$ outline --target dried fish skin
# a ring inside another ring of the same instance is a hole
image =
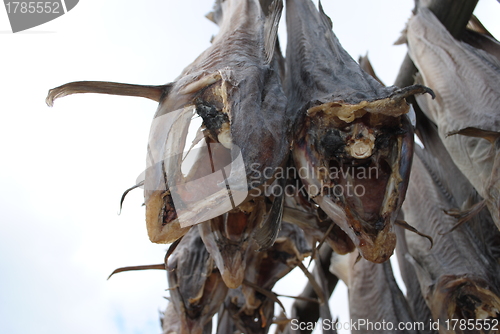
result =
[[[269,10],[268,16],[264,16],[258,0],[228,0],[216,2],[216,9],[211,17],[220,25],[220,29],[211,46],[186,68],[174,82],[160,86],[146,86],[104,82],[73,82],[51,90],[46,101],[51,105],[56,98],[77,93],[98,93],[144,97],[159,102],[151,130],[145,179],[145,199],[148,234],[153,243],[172,243],[189,230],[177,217],[168,183],[176,183],[181,181],[179,150],[183,150],[190,121],[196,113],[203,119],[203,132],[209,141],[222,144],[234,157],[234,152],[242,157],[244,163],[238,168],[232,168],[227,181],[246,194],[249,189],[258,188],[274,180],[265,177],[263,170],[274,169],[284,164],[289,153],[290,124],[285,115],[287,100],[281,85],[278,61],[275,56],[277,29],[282,9],[282,0],[275,0]],[[192,211],[199,216],[216,205],[225,195],[226,189],[211,195]],[[167,142],[169,132],[174,139]],[[194,217],[194,224],[200,222]],[[168,123],[162,120],[169,117]]]
[[[247,257],[253,252],[258,250],[258,245],[252,237],[254,234],[259,223],[262,222],[265,212],[265,204],[263,198],[257,198],[246,203],[245,207],[236,209],[222,216],[220,216],[198,225],[201,237],[206,248],[213,258],[217,267],[219,269],[225,283],[229,288],[234,289],[240,286],[244,280],[247,261]]]
[[[232,167],[226,180],[231,186],[231,191],[241,191],[241,198],[236,205],[245,200],[247,191],[273,181],[265,177],[263,170],[274,169],[283,164],[289,152],[289,123],[285,120],[286,98],[282,89],[274,53],[276,45],[277,23],[280,17],[282,5],[281,1],[273,1],[272,12],[265,18],[257,0],[231,0],[217,4],[218,20],[220,31],[213,41],[212,45],[185,69],[161,103],[156,114],[156,119],[168,115],[179,108],[193,103],[197,114],[202,117],[206,135],[210,141],[221,144],[228,149],[226,156],[240,155],[243,162],[234,168],[234,161],[230,163]],[[159,202],[167,192],[164,186],[167,182],[165,175],[179,175],[178,167],[179,161],[158,167],[150,179],[158,186],[154,193],[145,193],[147,208],[151,198],[151,203]],[[178,228],[176,221],[162,221],[162,215],[168,203],[164,200],[160,211],[157,206],[151,206],[151,213],[148,217],[152,225],[161,226],[166,231],[153,242],[167,242],[186,232]],[[202,212],[214,208],[227,193],[224,188],[200,202],[200,207],[189,211]],[[159,145],[159,154],[147,153],[161,161],[169,160],[168,151],[160,152],[169,143],[162,140],[153,140],[154,145]],[[197,218],[192,225],[213,217],[205,217],[205,219]],[[176,138],[186,138],[183,133]],[[183,141],[176,146],[183,148]],[[228,206],[226,212],[234,208]],[[187,128],[187,119],[183,127]],[[172,227],[171,233],[167,227]]]
[[[246,271],[245,279],[250,282],[264,289],[271,290],[276,283],[278,281],[286,275],[307,257],[312,254],[312,249],[307,241],[304,231],[295,225],[287,223],[283,223],[278,236],[273,246],[266,251],[258,252],[254,252],[252,257],[247,265],[248,267]],[[245,293],[246,286],[242,289]]]
[[[266,19],[257,0],[233,0],[220,3],[222,15],[220,31],[214,39],[212,45],[205,51],[189,66],[185,69],[173,86],[163,105],[157,112],[157,117],[185,105],[183,96],[193,93],[188,100],[193,102],[200,93],[205,105],[214,106],[218,113],[226,114],[230,127],[230,135],[234,144],[241,148],[247,171],[247,176],[259,184],[266,181],[261,173],[257,173],[255,169],[261,171],[267,167],[275,168],[282,164],[287,155],[288,147],[287,125],[285,120],[286,98],[281,87],[278,70],[274,68],[273,60],[276,37],[276,31],[265,27],[272,23],[278,23],[281,12],[280,1],[275,1],[276,5],[273,12]],[[260,164],[257,168],[249,169],[252,163]],[[209,92],[202,92],[206,88]]]
[[[320,6],[319,12],[310,1],[287,0],[287,26],[288,30],[286,92],[289,98],[288,111],[295,117],[296,123],[294,144],[292,152],[296,167],[306,175],[302,180],[310,196],[333,221],[341,227],[359,249],[363,257],[373,262],[384,262],[392,255],[396,241],[393,225],[404,197],[412,157],[413,137],[412,128],[405,115],[410,110],[405,97],[430,91],[422,86],[413,86],[402,89],[395,87],[386,87],[361,69],[342,47],[333,32],[331,22]],[[364,173],[359,174],[356,168]],[[358,194],[352,191],[359,189]]]
[[[490,54],[500,60],[500,45],[499,41],[494,38],[493,36],[489,35],[489,32],[483,33],[476,31],[467,29],[461,36],[461,40],[466,43],[477,49],[480,49]]]
[[[198,232],[198,228],[192,228],[183,238],[169,259],[166,267],[168,272],[168,280],[170,289],[171,301],[174,305],[175,311],[180,316],[180,334],[203,333],[206,325],[210,323],[213,316],[216,313],[223,302],[228,290],[215,266],[213,261],[203,244]]]
[[[340,255],[333,252],[330,266],[330,270],[333,274],[342,279],[349,289],[349,313],[352,320],[358,322],[359,319],[365,319],[372,323],[390,323],[394,326],[392,331],[388,329],[383,333],[419,333],[419,328],[412,328],[408,330],[401,330],[397,329],[397,325],[401,323],[415,323],[410,307],[405,297],[399,288],[394,278],[391,265],[389,261],[385,262],[381,264],[370,262],[365,259],[360,259],[356,263],[359,253],[356,251],[347,255]],[[371,333],[374,331],[361,327],[356,329],[351,329],[352,333]],[[376,310],[369,305],[378,305]]]
[[[234,325],[239,332],[247,334],[267,334],[272,323],[274,312],[274,301],[266,297],[260,303],[259,307],[250,309],[245,307],[245,297],[242,292],[241,288],[229,290],[228,295],[224,303],[224,311],[228,313]]]
[[[162,327],[162,333],[165,334],[176,334],[181,332],[181,325],[180,318],[175,309],[173,305],[173,303],[169,302],[165,311],[164,314],[163,318],[161,319]]]
[[[302,230],[293,224],[283,223],[282,227],[276,240],[272,247],[264,251],[256,252],[251,252],[247,260],[245,275],[245,280],[240,287],[229,292],[224,305],[239,330],[245,333],[267,333],[273,319],[274,303],[279,301],[271,291],[277,281],[286,275],[313,252]]]
[[[449,319],[474,319],[497,318],[500,314],[500,300],[498,288],[498,263],[492,256],[482,251],[474,241],[474,237],[467,225],[463,225],[450,232],[450,228],[455,225],[456,221],[442,210],[453,205],[440,185],[439,176],[445,172],[436,169],[436,160],[425,151],[419,148],[415,148],[416,154],[413,165],[406,200],[403,205],[405,217],[409,224],[433,238],[434,242],[433,248],[429,249],[422,237],[406,232],[408,251],[407,257],[416,271],[422,293],[434,319],[439,319],[441,323]],[[447,333],[442,327],[439,332]]]
[[[500,179],[498,173],[500,162],[499,143],[500,120],[497,103],[500,96],[500,87],[498,83],[500,76],[500,59],[486,52],[454,39],[429,10],[421,9],[410,21],[408,28],[409,53],[420,72],[423,83],[436,90],[436,99],[431,101],[425,97],[417,97],[417,101],[423,112],[438,126],[439,134],[453,161],[485,200],[496,225],[500,228]]]
[[[284,200],[283,217],[283,222],[291,223],[301,228],[304,232],[307,238],[308,242],[312,245],[319,241],[325,240],[336,253],[341,254],[351,253],[355,248],[354,244],[341,228],[333,222],[331,218],[326,215],[312,200],[308,199],[301,180],[297,177],[290,177],[287,181],[287,189],[293,189],[293,195],[287,195]]]

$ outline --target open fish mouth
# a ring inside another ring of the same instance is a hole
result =
[[[402,102],[397,113],[391,108],[388,114],[367,111],[374,103],[367,102],[363,104],[369,108],[356,108],[350,105],[344,106],[340,103],[327,103],[309,108],[299,131],[293,152],[296,165],[309,195],[346,233],[359,249],[362,256],[371,262],[383,262],[389,258],[395,248],[396,238],[392,227],[404,197],[408,181],[413,149],[413,130],[407,117],[399,113],[407,112],[407,102]]]
[[[488,283],[481,279],[476,277],[465,275],[446,275],[439,279],[434,288],[436,292],[431,303],[431,309],[434,317],[442,319],[500,319],[500,300],[498,296],[491,291],[491,287]]]

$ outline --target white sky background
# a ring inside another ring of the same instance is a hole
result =
[[[164,309],[167,284],[165,271],[145,271],[120,274],[106,281],[107,276],[117,267],[163,262],[166,246],[151,244],[146,234],[142,190],[133,191],[127,198],[121,216],[117,215],[120,196],[125,189],[135,184],[136,178],[144,168],[149,129],[157,104],[147,99],[90,94],[70,96],[56,101],[54,109],[48,108],[44,101],[49,89],[71,81],[96,80],[158,85],[170,82],[208,46],[211,36],[217,32],[217,27],[203,16],[211,10],[212,0],[154,1],[83,0],[63,17],[24,32],[12,35],[5,10],[0,7],[0,148],[2,155],[0,179],[0,328],[3,333],[17,334],[32,333],[90,333],[123,334],[160,333],[158,310]],[[376,72],[386,84],[393,83],[406,50],[405,46],[391,46],[403,28],[413,6],[413,0],[372,0],[340,1],[325,0],[323,4],[334,25],[334,30],[345,48],[355,58],[368,52]],[[495,0],[480,0],[476,15],[493,34],[500,38],[500,4]],[[301,274],[288,277],[276,290],[286,294],[299,294],[305,281]],[[348,320],[345,288],[335,300],[334,314],[341,314],[341,321]],[[286,44],[285,25],[282,19],[280,33],[283,52]],[[282,298],[288,306],[293,301]]]

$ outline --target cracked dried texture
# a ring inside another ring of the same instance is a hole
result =
[[[443,209],[455,205],[443,190],[440,180],[440,175],[446,175],[445,171],[439,170],[439,165],[433,157],[427,152],[417,147],[411,175],[407,198],[403,206],[405,218],[411,225],[434,239],[434,247],[430,250],[424,239],[414,234],[406,232],[406,237],[408,248],[408,259],[416,271],[422,293],[434,319],[438,319],[442,322],[448,319],[482,319],[486,317],[497,318],[500,314],[500,299],[498,295],[498,276],[499,270],[497,260],[479,244],[475,232],[467,225],[463,225],[450,232],[450,228],[456,224],[456,220],[444,213]]]
[[[287,26],[288,32],[287,55],[287,75],[285,83],[285,90],[289,99],[288,112],[294,116],[296,126],[293,153],[295,165],[307,175],[302,180],[310,196],[333,221],[340,226],[358,248],[363,257],[373,262],[384,262],[392,255],[396,242],[393,225],[404,198],[412,156],[413,142],[413,132],[405,114],[410,110],[405,98],[414,94],[431,93],[426,87],[416,85],[400,89],[396,87],[386,87],[361,69],[342,47],[333,32],[330,18],[323,11],[320,4],[319,12],[311,1],[287,0]],[[359,174],[355,169],[365,170],[364,176]],[[352,194],[355,187],[358,193]],[[375,175],[368,175],[371,170]]]
[[[438,127],[440,137],[454,162],[484,199],[496,224],[500,229],[500,140],[499,142],[500,118],[498,111],[498,101],[500,97],[500,59],[494,55],[454,39],[429,10],[422,9],[410,22],[408,28],[408,39],[410,54],[419,71],[424,84],[436,91],[436,98],[433,102],[424,96],[417,97],[417,101],[422,110]],[[498,43],[490,39],[489,43],[494,43],[498,49]]]

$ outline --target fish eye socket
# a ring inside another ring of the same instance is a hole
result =
[[[340,133],[340,131],[336,129],[329,129],[326,133],[321,139],[320,145],[326,156],[330,157],[336,155],[343,153],[346,144]]]

